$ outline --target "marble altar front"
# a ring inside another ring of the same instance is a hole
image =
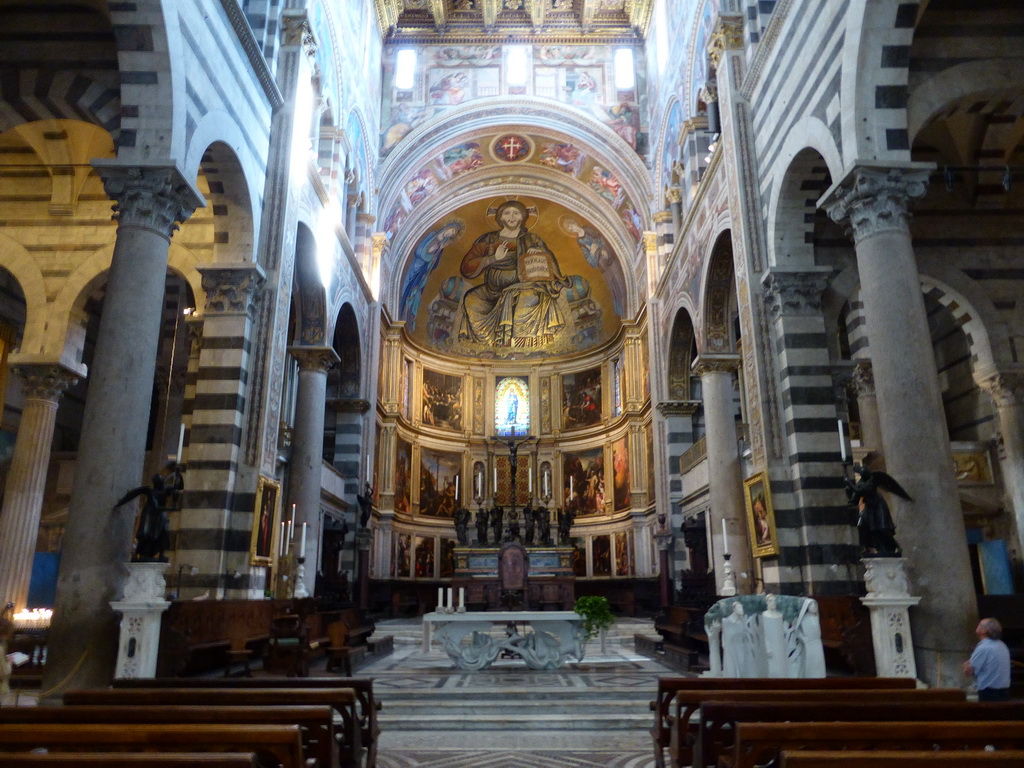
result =
[[[573,611],[488,611],[484,612],[450,613],[433,612],[423,616],[423,652],[429,652],[433,634],[456,666],[461,669],[476,670],[487,668],[504,652],[520,658],[532,669],[553,669],[561,667],[570,656],[582,661],[585,640],[582,617]],[[500,636],[490,634],[495,625],[504,625],[504,634]]]

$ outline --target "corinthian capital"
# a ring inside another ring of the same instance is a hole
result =
[[[712,374],[719,373],[732,373],[738,370],[741,361],[739,355],[731,354],[723,355],[701,355],[694,363],[692,367],[693,373],[701,377]]]
[[[180,224],[189,218],[196,209],[206,205],[202,196],[174,165],[126,165],[116,160],[95,160],[93,165],[102,179],[106,194],[114,201],[114,217],[119,223],[119,227],[133,227],[151,230],[169,240]]]
[[[207,314],[247,314],[252,317],[254,311],[256,294],[265,282],[265,274],[261,267],[253,262],[242,264],[215,264],[201,265],[197,268],[202,277],[202,287],[206,293],[205,310]]]
[[[822,294],[828,284],[828,277],[831,272],[830,268],[812,269],[796,271],[774,269],[766,273],[761,279],[768,309],[775,316],[808,315],[820,314]]]
[[[855,243],[879,233],[895,230],[907,232],[908,228],[908,205],[910,200],[923,196],[927,189],[929,169],[918,167],[912,168],[858,167],[828,192],[819,203],[833,220],[840,223],[848,219],[852,228]]]
[[[288,351],[295,358],[299,365],[300,371],[310,371],[326,373],[333,365],[341,360],[332,347],[298,345],[289,347]]]
[[[852,382],[855,391],[858,396],[875,396],[875,384],[873,376],[873,368],[870,360],[861,360],[856,365],[853,371]]]
[[[58,403],[64,391],[75,384],[80,379],[80,374],[58,363],[51,364],[12,364],[12,369],[21,377],[23,384],[23,391],[26,399],[43,400]]]
[[[997,408],[1016,406],[1024,404],[1024,371],[999,372],[978,382],[979,387],[986,391]]]

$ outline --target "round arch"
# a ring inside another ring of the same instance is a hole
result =
[[[706,260],[707,267],[702,280],[700,311],[701,323],[696,327],[699,352],[717,354],[734,351],[733,334],[729,321],[735,309],[735,299],[736,295],[731,230],[727,229],[719,232],[713,241],[709,256]]]
[[[5,234],[0,233],[0,265],[11,273],[20,286],[26,302],[26,320],[21,346],[21,352],[29,354],[43,354],[47,347],[47,334],[52,332],[49,328],[47,295],[45,283],[38,264],[23,246]]]

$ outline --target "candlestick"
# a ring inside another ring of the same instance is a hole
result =
[[[844,430],[842,419],[838,419],[838,426],[840,448],[841,461],[845,463],[846,459],[846,454]]]
[[[723,517],[722,521],[723,545],[723,554],[729,554],[728,547],[727,528],[726,521]]]
[[[302,525],[299,553],[299,558],[304,558],[306,553],[306,540],[307,524],[305,521]]]

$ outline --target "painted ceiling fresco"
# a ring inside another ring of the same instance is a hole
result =
[[[615,209],[634,241],[639,243],[642,237],[643,220],[636,206],[627,194],[615,173],[607,168],[602,160],[591,155],[583,148],[567,140],[556,140],[528,132],[505,131],[448,146],[406,178],[400,200],[383,219],[382,230],[391,240],[410,212],[451,180],[481,168],[522,164],[542,167],[569,175],[587,185],[601,198]]]
[[[559,204],[539,199],[501,197],[469,203],[439,218],[415,244],[401,283],[397,312],[413,341],[442,352],[479,359],[518,360],[570,354],[591,348],[608,340],[618,331],[627,300],[626,284],[619,262],[602,235],[589,221]]]

